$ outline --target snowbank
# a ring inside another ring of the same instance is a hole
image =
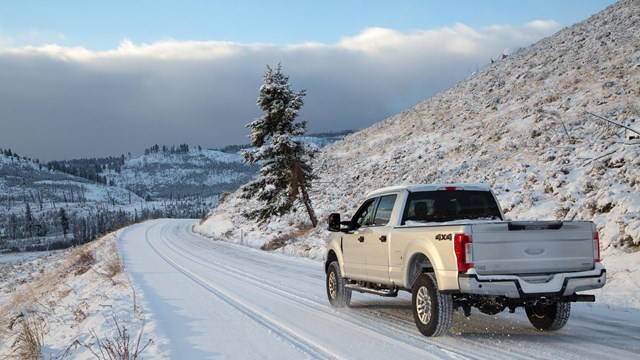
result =
[[[115,233],[74,249],[39,256],[33,260],[29,254],[23,260],[0,264],[0,274],[5,281],[0,282],[0,324],[0,358],[31,358],[35,355],[30,347],[35,338],[41,344],[43,358],[65,358],[84,359],[97,358],[96,354],[105,355],[109,344],[120,343],[128,339],[131,354],[138,350],[142,357],[165,358],[162,350],[167,341],[151,335],[154,331],[153,325],[145,324],[145,314],[140,306],[142,295],[134,291],[120,261]],[[136,344],[140,336],[140,345]]]

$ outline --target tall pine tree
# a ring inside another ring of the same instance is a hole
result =
[[[280,63],[275,70],[268,66],[263,77],[263,84],[260,88],[257,106],[266,113],[245,126],[252,131],[250,137],[253,148],[243,152],[245,161],[250,164],[260,163],[259,178],[244,186],[242,197],[248,199],[256,197],[264,206],[245,213],[246,217],[262,222],[274,216],[280,216],[290,212],[295,205],[296,200],[300,200],[304,206],[314,227],[318,224],[309,196],[313,178],[311,162],[316,151],[313,147],[294,138],[306,133],[306,121],[294,122],[303,104],[303,98],[306,94],[305,90],[295,93],[290,86],[288,76],[283,75]]]
[[[66,211],[62,206],[59,211],[59,219],[61,227],[63,231],[63,235],[66,240],[66,236],[69,229],[69,220]]]
[[[26,204],[25,209],[25,231],[28,236],[29,237],[33,237],[34,233],[34,220],[31,209],[29,205],[29,203],[24,203]]]

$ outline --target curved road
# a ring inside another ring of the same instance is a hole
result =
[[[120,233],[120,245],[125,267],[137,289],[143,293],[145,311],[159,336],[169,339],[168,351],[170,358],[200,359],[211,358],[257,358],[268,359],[333,358],[340,359],[373,358],[523,359],[540,358],[587,359],[640,359],[640,309],[615,309],[597,304],[574,304],[570,321],[563,330],[553,333],[534,330],[522,311],[489,316],[474,311],[470,319],[455,313],[454,323],[448,335],[437,338],[426,338],[420,335],[413,322],[410,306],[410,294],[402,293],[398,298],[383,298],[372,295],[354,294],[351,308],[335,309],[330,307],[325,295],[325,276],[320,262],[283,256],[204,238],[190,231],[195,220],[175,220],[161,219],[131,226]]]

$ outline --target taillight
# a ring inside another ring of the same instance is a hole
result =
[[[457,261],[458,271],[464,273],[473,267],[472,244],[472,239],[471,235],[463,234],[456,234],[454,238],[454,249]]]
[[[594,231],[593,236],[593,242],[594,250],[593,252],[594,262],[600,262],[600,252],[599,233],[596,231]]]

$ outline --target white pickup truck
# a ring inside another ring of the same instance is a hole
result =
[[[448,184],[444,185],[418,185],[389,187],[371,192],[350,221],[341,221],[339,214],[330,214],[328,222],[330,232],[325,258],[326,286],[329,302],[336,307],[349,306],[352,291],[396,297],[399,290],[411,291],[414,320],[420,332],[426,336],[438,336],[447,332],[452,322],[453,311],[460,308],[469,317],[472,306],[486,314],[496,314],[507,308],[513,313],[517,307],[523,307],[531,323],[540,330],[558,330],[568,322],[572,301],[595,301],[595,296],[576,294],[580,291],[604,287],[606,279],[606,271],[600,262],[598,234],[593,223],[585,221],[507,221],[490,187],[485,184]]]

